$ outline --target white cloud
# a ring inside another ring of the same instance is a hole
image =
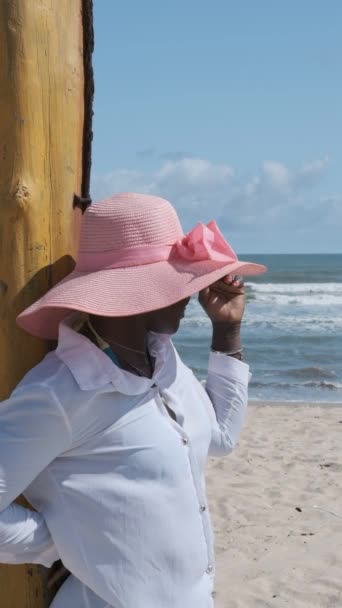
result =
[[[226,233],[235,235],[245,249],[244,243],[268,243],[273,249],[278,245],[277,235],[288,243],[290,238],[294,240],[296,231],[318,233],[322,225],[328,227],[341,222],[341,196],[324,196],[315,189],[329,166],[329,158],[317,159],[295,168],[290,168],[283,163],[273,160],[266,160],[254,175],[243,176],[228,164],[211,162],[205,159],[191,158],[160,161],[161,165],[153,173],[145,173],[139,170],[116,169],[106,175],[93,177],[93,193],[95,198],[102,198],[114,192],[131,191],[157,194],[170,200],[175,206],[179,214],[185,230],[189,229],[199,220],[207,222],[214,217]]]
[[[176,161],[169,161],[162,166],[157,175],[162,180],[176,176],[182,180],[186,184],[191,186],[199,184],[211,187],[213,184],[224,183],[234,175],[234,171],[232,167],[228,165],[220,164],[214,165],[207,160],[192,158],[184,158]]]
[[[326,156],[325,158],[313,161],[309,163],[305,163],[302,168],[300,172],[303,175],[308,175],[321,174],[326,168],[329,163],[329,157]]]
[[[183,208],[192,208],[196,207],[200,213],[210,207],[210,201],[217,200],[222,193],[228,191],[234,174],[233,168],[228,165],[220,164],[214,164],[206,160],[190,158],[186,158],[176,161],[169,161],[163,164],[161,168],[156,172],[154,189],[162,194]]]
[[[288,188],[290,183],[290,178],[291,178],[289,169],[283,164],[279,162],[273,161],[266,161],[263,163],[262,170],[263,176],[265,181],[269,183],[270,187],[281,191]]]
[[[148,182],[143,172],[137,170],[121,169],[116,169],[108,173],[93,177],[92,184],[93,198],[98,200],[104,198],[105,198],[115,192],[133,191],[138,192],[150,192]]]
[[[95,176],[93,180],[93,190],[96,198],[102,198],[113,192],[126,191],[132,191],[158,194],[167,198],[182,212],[184,217],[193,216],[197,213],[206,215],[209,210],[218,205],[221,198],[220,207],[225,202],[234,177],[234,169],[228,164],[214,164],[207,160],[194,158],[184,158],[179,160],[167,160],[152,174],[146,174],[141,171],[117,169],[108,174],[101,176]]]
[[[314,186],[320,179],[326,170],[329,164],[329,158],[325,156],[325,158],[306,163],[295,173],[294,178],[294,185],[297,187],[303,187],[305,188]]]

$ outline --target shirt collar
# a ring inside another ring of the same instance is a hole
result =
[[[164,367],[171,344],[170,336],[149,332],[148,341],[150,354],[156,358],[155,370],[152,378],[148,378],[137,376],[116,366],[107,355],[87,338],[73,329],[78,318],[77,313],[71,315],[60,324],[58,343],[56,354],[69,369],[81,390],[94,390],[112,384],[117,391],[128,395],[140,394],[149,390],[153,385],[157,384]]]

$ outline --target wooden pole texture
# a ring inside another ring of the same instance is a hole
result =
[[[0,0],[0,399],[4,399],[26,372],[44,356],[48,347],[43,341],[33,338],[16,328],[15,317],[72,269],[81,210],[73,208],[73,193],[86,195],[89,185],[91,126],[91,112],[84,99],[92,97],[92,82],[85,81],[84,29],[85,9],[88,26],[92,30],[92,0]],[[0,566],[0,608],[46,608],[50,600],[46,588],[46,571],[43,567],[21,566]],[[84,113],[85,105],[88,123],[85,131]],[[91,62],[91,51],[88,47],[87,60]]]

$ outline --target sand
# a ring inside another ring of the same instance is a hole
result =
[[[238,446],[232,455],[224,459],[210,460],[207,473],[208,492],[216,539],[216,556],[217,560],[215,608],[342,608],[342,406],[334,405],[254,403],[250,405],[248,418]]]

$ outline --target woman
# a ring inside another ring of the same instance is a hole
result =
[[[235,445],[245,414],[247,401],[248,367],[242,360],[240,325],[244,310],[244,287],[236,275],[257,274],[266,268],[239,260],[214,223],[197,225],[185,238],[175,211],[168,202],[158,197],[125,193],[91,206],[83,217],[76,270],[18,317],[18,325],[30,333],[45,339],[58,339],[57,349],[30,371],[0,408],[0,560],[5,563],[33,562],[49,566],[60,557],[71,574],[53,600],[53,608],[203,608],[212,607],[214,564],[213,541],[205,493],[203,470],[209,453],[218,456],[229,454]],[[204,389],[180,359],[169,336],[177,330],[191,295],[195,293],[214,326],[207,381]],[[12,502],[22,492],[38,512],[33,513]]]

